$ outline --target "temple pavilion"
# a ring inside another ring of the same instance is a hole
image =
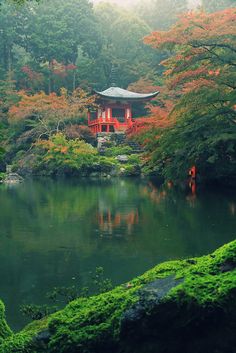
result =
[[[105,133],[124,132],[133,125],[134,122],[132,114],[132,110],[136,104],[141,103],[145,103],[157,96],[159,92],[155,92],[147,94],[139,93],[132,92],[121,88],[113,86],[101,92],[95,91],[97,98],[98,109],[95,111],[90,111],[88,114],[88,125],[93,133]]]

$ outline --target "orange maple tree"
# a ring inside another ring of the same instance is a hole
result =
[[[153,101],[148,103],[146,107],[149,113],[147,117],[142,117],[134,119],[133,125],[128,131],[129,137],[132,137],[144,134],[149,130],[157,129],[161,128],[162,129],[167,127],[173,124],[173,119],[170,119],[169,115],[173,108],[174,104],[169,91],[163,86],[157,86],[152,84],[151,81],[140,80],[135,83],[129,86],[129,89],[134,90],[138,92],[145,93],[157,91],[161,93]]]
[[[85,113],[88,107],[95,106],[95,96],[90,96],[84,91],[80,89],[75,90],[72,94],[68,94],[67,89],[61,89],[61,93],[59,96],[55,93],[48,94],[41,92],[31,95],[23,91],[18,91],[19,102],[11,107],[8,114],[9,122],[13,124],[21,123],[26,124],[31,120],[30,127],[38,130],[38,137],[45,136],[45,135],[50,136],[54,133],[60,131],[62,126],[68,120],[79,117]]]
[[[136,133],[157,127],[165,127],[169,126],[189,110],[192,105],[192,110],[200,108],[200,94],[197,98],[197,92],[203,88],[208,90],[212,97],[205,101],[205,106],[213,104],[226,108],[227,105],[229,110],[234,111],[233,99],[235,88],[235,68],[236,64],[235,59],[236,49],[236,8],[231,8],[216,13],[208,14],[201,11],[195,12],[191,12],[181,15],[178,22],[168,31],[160,31],[154,32],[144,39],[145,43],[152,46],[154,48],[167,50],[172,53],[171,57],[161,63],[166,69],[164,73],[164,86],[157,88],[161,93],[156,100],[157,104],[149,105],[151,115],[149,119],[138,119],[134,126],[133,132]],[[222,100],[219,99],[219,93],[222,97]],[[213,98],[216,100],[212,103]],[[150,83],[146,86],[150,87]]]
[[[160,132],[160,130],[154,131],[152,126],[146,134],[149,138],[148,145],[150,152],[150,166],[155,169],[166,178],[183,180],[186,176],[189,168],[194,164],[205,178],[219,178],[235,174],[235,170],[236,96],[236,8],[231,8],[219,12],[208,14],[201,11],[188,13],[180,16],[179,20],[170,30],[154,32],[145,38],[145,43],[160,50],[167,50],[172,55],[161,64],[165,67],[164,78],[166,95],[162,101],[171,100],[168,116],[174,123],[171,127]],[[156,111],[157,119],[160,113]]]
[[[61,94],[52,93],[48,95],[44,92],[40,92],[33,95],[29,95],[24,91],[19,91],[18,96],[20,97],[20,101],[15,105],[10,108],[9,113],[9,118],[10,122],[18,122],[33,117],[37,119],[41,119],[48,120],[58,119],[66,117],[69,118],[78,116],[78,114],[85,111],[90,106],[94,105],[95,98],[93,96],[89,96],[86,92],[80,89],[75,90],[70,96],[65,89],[61,89]]]
[[[213,88],[221,84],[230,88],[234,88],[232,72],[235,71],[236,35],[236,8],[230,8],[216,13],[208,14],[202,12],[190,12],[181,16],[177,24],[168,31],[164,32],[161,31],[155,32],[145,38],[145,43],[150,45],[154,48],[171,50],[174,55],[161,63],[166,67],[165,75],[167,88],[171,90],[180,90],[180,93],[186,93],[203,86]]]

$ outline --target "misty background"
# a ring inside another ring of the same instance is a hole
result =
[[[132,84],[134,89],[152,88],[160,85],[163,68],[160,63],[171,54],[166,51],[155,50],[144,44],[143,39],[153,31],[158,30],[168,30],[178,19],[178,15],[200,5],[209,13],[235,5],[235,0],[111,0],[107,1],[95,0],[69,0],[65,1],[57,0],[43,0],[38,3],[33,1],[27,3],[22,7],[16,7],[8,1],[3,1],[0,13],[0,80],[10,82],[16,90],[23,89],[33,93],[42,90],[47,93],[52,91],[59,92],[62,86],[70,91],[79,86],[86,90],[99,89],[104,89],[110,85],[112,80],[111,76],[112,68],[114,68],[116,84],[124,88]],[[140,78],[144,84],[139,84]]]
[[[107,2],[112,4],[116,4],[125,7],[131,7],[142,4],[148,3],[149,1],[142,0],[144,1],[136,0],[106,0],[108,1],[100,0],[92,0],[94,4],[97,4],[103,2]],[[193,8],[195,8],[202,5],[202,1],[200,0],[188,0],[188,5],[190,9]],[[157,0],[156,3],[158,2]],[[175,2],[174,0],[173,3]],[[153,2],[155,2],[154,0]]]

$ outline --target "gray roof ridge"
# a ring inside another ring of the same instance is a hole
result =
[[[100,96],[108,98],[121,98],[126,99],[124,98],[131,99],[142,99],[153,98],[160,93],[159,92],[159,91],[148,93],[140,93],[134,92],[118,87],[113,87],[113,86],[103,91],[96,91],[94,92]]]

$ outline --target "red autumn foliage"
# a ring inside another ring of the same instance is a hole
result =
[[[159,90],[159,86],[153,84],[152,80],[144,78],[142,78],[137,81],[133,83],[128,86],[128,90],[135,92],[142,93],[147,93],[154,92]]]
[[[150,111],[150,118],[137,119],[130,134],[138,134],[158,128],[164,128],[169,126],[184,113],[190,108],[182,98],[183,97],[190,94],[191,98],[187,102],[197,101],[197,93],[201,89],[209,88],[209,92],[219,92],[226,95],[235,88],[235,82],[234,78],[235,70],[235,64],[234,59],[236,40],[236,8],[231,8],[216,13],[208,14],[202,12],[190,12],[179,17],[179,21],[168,31],[162,31],[154,32],[145,38],[145,43],[150,45],[154,48],[169,50],[173,52],[173,55],[161,64],[167,69],[164,73],[165,82],[165,86],[157,89],[162,93],[156,99],[153,106],[149,105]],[[194,99],[192,94],[196,94]]]
[[[174,106],[174,100],[172,96],[169,92],[166,87],[162,86],[153,85],[150,80],[141,79],[135,83],[129,86],[129,89],[133,90],[137,89],[138,92],[142,92],[146,93],[154,91],[158,91],[161,93],[155,99],[148,103],[146,107],[147,107],[150,113],[148,117],[143,117],[135,119],[132,127],[128,130],[128,134],[130,137],[145,133],[146,132],[151,129],[156,129],[165,128],[171,125],[173,122],[169,117],[169,115],[172,110]]]
[[[30,81],[41,81],[43,78],[41,73],[38,73],[34,71],[28,66],[26,65],[27,66],[23,66],[21,69],[22,72],[25,73]]]
[[[179,22],[168,31],[162,31],[154,32],[149,36],[145,37],[145,42],[155,48],[162,48],[168,44],[173,45],[189,45],[191,42],[193,45],[195,40],[201,39],[202,43],[206,40],[208,41],[209,37],[221,39],[223,42],[228,43],[227,35],[235,35],[236,8],[232,8],[210,14],[203,12],[192,12],[186,13],[180,16]]]
[[[59,62],[55,59],[53,59],[50,64],[49,67],[53,74],[60,77],[65,78],[68,74],[69,71],[73,71],[77,69],[77,66],[71,63],[67,65],[63,65],[65,64]]]
[[[95,143],[95,137],[93,133],[91,131],[88,126],[84,125],[73,124],[65,127],[65,136],[70,139],[82,139],[86,141],[88,143]]]
[[[78,116],[79,113],[83,112],[90,106],[94,105],[94,96],[89,97],[85,91],[78,89],[73,92],[72,95],[68,95],[67,91],[64,89],[61,90],[61,95],[57,95],[56,93],[52,93],[48,95],[44,92],[40,92],[33,95],[29,95],[24,91],[19,91],[18,94],[20,101],[15,105],[10,108],[9,113],[9,120],[12,122],[19,122],[25,119],[27,119],[33,116],[37,118],[49,120],[50,119],[63,119]]]
[[[182,92],[183,94],[195,91],[195,90],[199,90],[199,87],[217,87],[216,83],[212,80],[207,79],[203,78],[198,78],[200,79],[195,79],[189,82],[187,82],[183,85]]]
[[[184,84],[193,80],[195,81],[194,88],[198,84],[206,85],[206,80],[208,80],[210,86],[217,77],[221,75],[222,71],[221,67],[231,63],[230,55],[228,61],[225,57],[221,57],[223,51],[233,52],[235,47],[236,19],[236,8],[226,9],[226,10],[210,14],[202,12],[192,12],[182,15],[177,23],[170,30],[165,32],[161,31],[155,32],[145,38],[145,42],[155,48],[163,48],[178,51],[175,55],[161,63],[167,68],[164,75],[167,79],[167,84],[169,89],[177,88],[181,90],[181,84],[186,93],[186,88]]]
[[[188,81],[193,79],[195,80],[199,78],[205,77],[208,72],[208,70],[207,69],[203,67],[200,67],[194,70],[191,70],[183,72],[175,76],[171,79],[167,80],[167,84],[169,89],[172,89],[179,85],[177,84],[188,82]]]
[[[65,66],[66,70],[76,70],[77,68],[77,66],[73,64],[67,64],[69,65]]]

